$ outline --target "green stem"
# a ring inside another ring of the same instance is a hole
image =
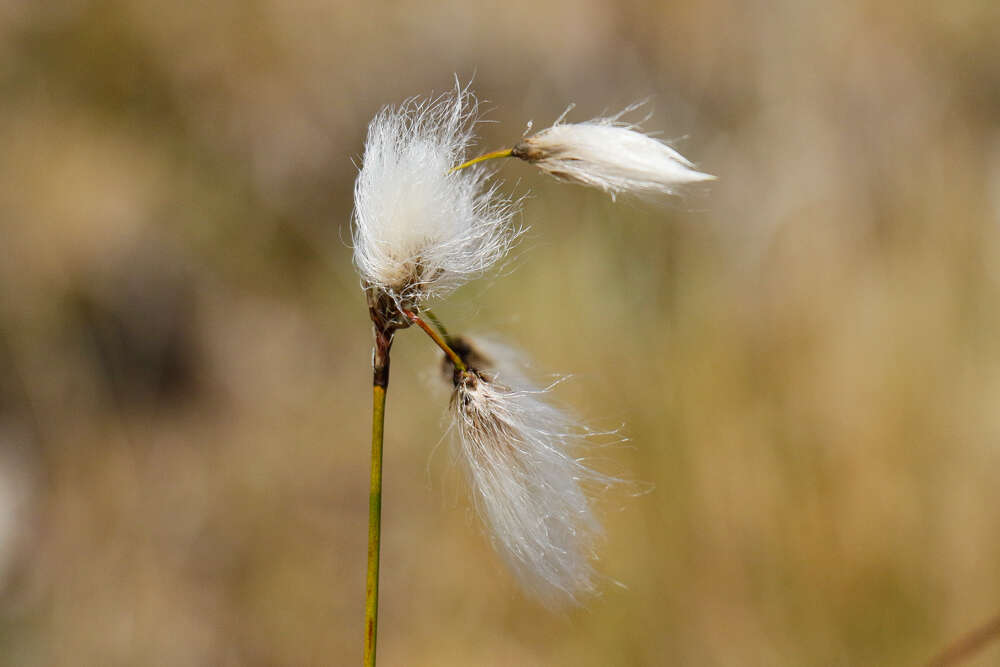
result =
[[[416,324],[442,349],[456,369],[463,373],[467,370],[467,366],[461,358],[436,331],[429,326],[424,320],[414,313],[404,309],[403,314]]]
[[[424,313],[434,326],[448,345],[450,347],[454,348],[454,340],[449,333],[441,321],[432,310],[424,308],[422,312]]]
[[[373,361],[373,407],[368,541],[365,618],[364,667],[375,667],[377,636],[379,569],[381,526],[382,478],[382,459],[386,395],[389,377],[390,350],[394,333],[376,329],[376,343]]]
[[[487,153],[475,158],[453,168],[448,171],[449,174],[456,172],[460,170],[478,163],[492,159],[511,157],[513,153],[514,148],[507,148]]]

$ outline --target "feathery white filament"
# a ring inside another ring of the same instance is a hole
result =
[[[596,593],[595,573],[591,563],[601,528],[590,508],[585,486],[608,486],[617,480],[597,473],[572,456],[572,452],[589,433],[542,399],[545,391],[526,387],[513,390],[483,372],[472,370],[459,376],[452,403],[462,459],[466,465],[476,507],[487,526],[494,546],[525,588],[542,602],[553,606],[566,601],[576,602],[579,595]]]
[[[639,131],[639,124],[620,122],[621,117],[640,105],[632,105],[616,115],[568,125],[558,120],[555,125],[523,140],[514,150],[514,155],[530,162],[557,178],[599,188],[613,196],[624,193],[646,196],[661,194],[678,194],[680,185],[713,180],[715,176],[697,171],[693,163],[667,144]]]
[[[411,99],[396,107],[383,108],[369,124],[362,166],[354,188],[354,261],[365,283],[381,288],[395,299],[414,301],[446,294],[469,279],[478,276],[504,256],[520,232],[510,225],[517,203],[497,193],[497,183],[487,184],[489,173],[480,168],[467,168],[451,174],[448,170],[462,162],[472,141],[478,103],[468,88],[457,83],[454,91],[432,100]]]

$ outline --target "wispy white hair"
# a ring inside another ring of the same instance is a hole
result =
[[[587,492],[606,487],[618,481],[591,469],[575,455],[591,433],[573,421],[568,415],[545,402],[545,390],[523,385],[515,388],[507,385],[512,377],[524,381],[518,372],[502,375],[472,369],[457,375],[452,403],[460,456],[467,470],[474,501],[494,546],[528,592],[549,606],[578,601],[581,596],[597,593],[593,564],[601,528],[591,509]]]
[[[682,185],[713,180],[715,176],[697,171],[694,164],[666,143],[639,131],[639,124],[620,121],[621,117],[639,107],[641,103],[632,105],[615,115],[572,124],[562,122],[562,116],[553,126],[526,138],[514,148],[513,155],[532,163],[556,178],[602,189],[614,198],[617,194],[626,193],[642,196],[678,193]]]
[[[355,183],[353,223],[354,260],[365,284],[379,288],[398,300],[416,301],[445,294],[482,273],[502,258],[520,233],[510,224],[517,204],[497,192],[497,183],[487,184],[490,173],[475,167],[449,173],[450,169],[463,161],[473,140],[472,129],[476,121],[477,101],[467,86],[463,88],[456,80],[455,90],[434,99],[411,99],[398,106],[383,108],[369,124],[362,165]]]

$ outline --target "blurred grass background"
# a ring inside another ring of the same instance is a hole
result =
[[[524,599],[489,547],[470,511],[441,439],[447,390],[436,385],[437,354],[422,336],[404,331],[395,344],[386,441],[380,664],[393,665],[902,665],[918,663],[1000,610],[1000,7],[994,0],[949,2],[649,2],[367,3],[261,0],[189,4],[155,1],[6,2],[0,8],[0,659],[10,665],[351,665],[360,661],[367,512],[370,328],[348,247],[352,184],[367,122],[383,104],[449,88],[456,72],[491,103],[482,148],[511,145],[529,120],[544,128],[572,101],[578,121],[653,95],[651,129],[661,132],[720,182],[662,208],[545,180],[522,163],[501,167],[510,191],[531,192],[522,218],[533,230],[507,275],[471,285],[437,310],[453,330],[490,333],[527,350],[541,371],[574,373],[559,397],[598,427],[624,424],[632,445],[609,453],[610,465],[656,485],[652,493],[603,505],[608,537],[601,569],[619,582],[583,609],[553,615]],[[998,664],[1000,648],[993,647],[972,664]]]

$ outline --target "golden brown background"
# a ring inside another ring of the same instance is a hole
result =
[[[623,426],[632,443],[607,453],[609,467],[656,486],[648,495],[620,493],[599,507],[608,531],[600,569],[620,582],[581,609],[552,614],[525,599],[489,548],[442,444],[447,391],[435,378],[436,352],[418,331],[401,332],[395,348],[387,421],[380,665],[915,665],[1000,610],[1000,11],[996,0],[929,2],[556,1],[343,3],[313,0],[27,2],[0,1],[0,662],[13,665],[351,665],[360,662],[367,512],[370,328],[348,247],[351,190],[367,122],[383,104],[450,88],[455,72],[489,102],[482,148],[511,145],[530,119],[544,128],[572,101],[579,121],[651,95],[654,115],[645,128],[661,132],[720,182],[661,207],[548,181],[520,162],[501,166],[508,192],[531,193],[521,220],[533,229],[506,274],[474,283],[437,309],[454,330],[490,333],[527,350],[541,372],[574,373],[558,397],[597,427]],[[995,646],[972,664],[998,664]]]

